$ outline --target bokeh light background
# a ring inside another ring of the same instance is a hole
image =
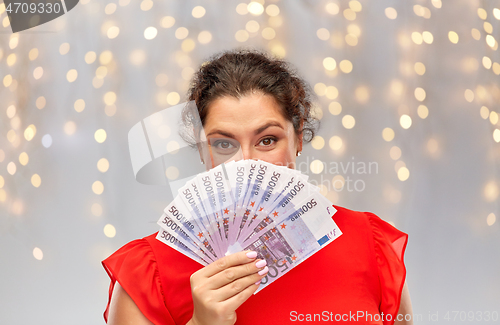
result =
[[[267,50],[293,63],[319,96],[315,111],[323,126],[298,161],[314,181],[323,182],[322,192],[336,204],[355,210],[372,211],[410,235],[405,261],[415,314],[422,315],[425,324],[429,313],[439,312],[441,321],[447,311],[500,312],[500,228],[499,224],[500,114],[500,4],[496,1],[463,0],[353,1],[341,0],[263,1],[222,1],[82,0],[69,14],[35,28],[12,35],[3,3],[0,10],[0,324],[100,324],[110,282],[99,262],[128,241],[156,232],[156,221],[172,197],[166,187],[141,185],[134,180],[127,145],[127,132],[134,124],[153,113],[186,100],[185,94],[192,74],[209,56],[221,50],[244,46]],[[355,162],[356,170],[334,172],[331,166]],[[357,167],[372,162],[378,169],[360,173]]]

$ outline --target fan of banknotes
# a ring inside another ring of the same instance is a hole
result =
[[[203,265],[207,265],[226,255],[244,250],[252,250],[258,252],[258,257],[266,260],[269,271],[261,283],[258,292],[343,234],[331,217],[336,211],[331,204],[320,192],[318,187],[308,182],[308,176],[298,171],[259,160],[240,160],[225,163],[197,175],[180,188],[176,197],[165,209],[158,223],[161,228],[156,238],[169,246]]]

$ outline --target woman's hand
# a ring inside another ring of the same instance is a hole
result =
[[[194,310],[192,319],[187,323],[190,325],[200,325],[204,324],[217,325],[233,325],[236,321],[236,314],[235,310],[253,294],[257,289],[262,278],[267,274],[268,270],[265,260],[260,260],[256,259],[257,253],[253,251],[245,251],[226,256],[195,272],[190,278]]]

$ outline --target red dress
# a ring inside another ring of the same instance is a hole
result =
[[[372,213],[353,211],[334,205],[337,211],[332,217],[344,234],[257,294],[251,297],[237,309],[237,324],[292,324],[302,320],[311,323],[337,322],[359,324],[393,324],[399,307],[401,294],[406,274],[403,258],[408,236]],[[154,234],[147,237],[129,242],[102,262],[111,279],[109,300],[117,280],[146,317],[156,325],[186,324],[192,316],[193,308],[189,279],[191,274],[203,266],[155,239]],[[108,318],[109,302],[103,317]]]

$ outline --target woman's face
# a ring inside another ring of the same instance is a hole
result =
[[[294,168],[295,164],[296,153],[302,150],[302,136],[297,136],[292,123],[283,116],[281,108],[272,96],[258,92],[254,92],[238,99],[234,97],[224,97],[214,100],[209,106],[204,126],[204,130],[211,150],[213,164],[217,165],[226,161],[244,159],[260,159],[278,165]]]

